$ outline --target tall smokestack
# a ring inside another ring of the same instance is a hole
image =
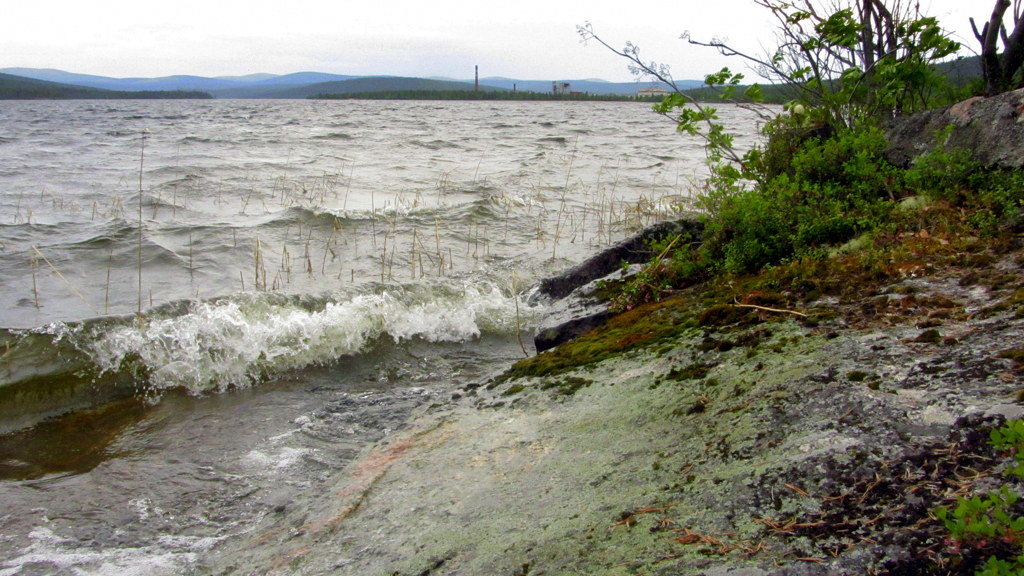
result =
[[[479,91],[479,68],[477,64],[475,67],[475,77],[474,92]]]

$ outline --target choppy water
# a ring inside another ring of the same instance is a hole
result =
[[[300,505],[363,447],[397,426],[412,407],[487,374],[523,353],[517,337],[543,311],[525,299],[530,284],[686,204],[704,159],[700,142],[684,139],[642,103],[519,103],[246,101],[66,102],[0,102],[0,399],[0,576],[43,573],[129,574],[181,573],[227,538],[284,504]],[[752,140],[754,117],[726,107],[725,121]]]

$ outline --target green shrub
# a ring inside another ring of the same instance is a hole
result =
[[[768,151],[760,168],[765,176],[750,190],[722,195],[706,225],[703,262],[715,262],[724,270],[734,273],[753,272],[791,257],[816,254],[818,248],[845,242],[879,224],[891,209],[888,200],[895,197],[900,186],[899,171],[884,159],[885,139],[881,129],[865,128],[843,132],[824,139],[815,136],[802,139],[793,135],[793,128],[784,123],[772,124],[777,131],[769,134]]]
[[[949,529],[951,542],[960,550],[969,549],[982,554],[990,554],[983,566],[976,572],[976,576],[1012,576],[1024,573],[1024,517],[1015,512],[1015,507],[1021,496],[1005,484],[984,494],[970,497],[960,497],[952,510],[942,507],[935,509],[935,516]],[[1024,478],[1024,420],[1011,420],[990,433],[990,444],[998,450],[1008,453],[1013,458],[1013,464],[1003,471],[1006,476]]]
[[[965,199],[965,192],[971,179],[979,171],[979,166],[972,158],[969,150],[961,149],[948,150],[943,144],[934,149],[916,158],[905,174],[904,179],[908,189],[915,194],[928,196],[935,199],[948,201],[954,204],[961,204]]]
[[[972,158],[970,150],[960,149],[947,149],[943,144],[935,149],[917,158],[904,175],[905,186],[911,193],[929,197],[968,210],[967,222],[983,235],[994,236],[1004,227],[1020,227],[1021,210],[1024,205],[1024,172],[1008,170],[985,169]]]

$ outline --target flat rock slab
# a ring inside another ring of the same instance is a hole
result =
[[[397,576],[582,574],[676,576],[851,576],[868,573],[901,550],[864,539],[838,557],[815,552],[815,562],[799,561],[785,535],[765,529],[764,519],[784,520],[815,512],[851,489],[847,484],[860,477],[875,483],[890,463],[904,461],[907,449],[945,439],[961,415],[1010,412],[1005,402],[1021,384],[1009,361],[993,354],[1024,337],[1024,321],[1009,312],[991,317],[947,321],[941,331],[952,338],[941,345],[919,342],[915,326],[883,325],[863,330],[839,327],[810,328],[791,321],[751,326],[765,338],[757,349],[701,350],[702,330],[692,329],[665,351],[637,350],[570,373],[584,384],[572,395],[557,394],[546,379],[525,379],[467,389],[457,402],[436,404],[415,412],[409,425],[378,443],[339,473],[313,509],[286,508],[221,547],[199,565],[197,573],[230,575],[380,575]],[[990,295],[960,287],[955,278],[915,282],[919,294],[947,294],[968,309],[993,303]],[[698,363],[707,367],[706,378],[680,378],[681,368]],[[856,370],[874,375],[877,386],[852,376]],[[736,548],[732,553],[715,553],[718,541]],[[861,501],[870,492],[858,484]]]

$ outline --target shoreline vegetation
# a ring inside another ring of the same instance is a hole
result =
[[[742,56],[771,71],[798,96],[781,111],[764,114],[764,145],[740,154],[711,107],[679,89],[655,108],[677,122],[680,131],[704,139],[712,172],[696,202],[695,225],[650,241],[648,263],[622,267],[621,275],[580,287],[580,302],[604,301],[610,318],[586,333],[518,363],[480,388],[477,408],[503,410],[503,418],[539,418],[547,409],[578,428],[581,411],[600,403],[605,441],[580,447],[566,434],[544,437],[548,453],[584,452],[597,471],[582,464],[566,467],[604,516],[592,523],[579,551],[552,561],[571,534],[541,536],[519,556],[523,574],[557,572],[571,566],[580,573],[663,574],[1009,576],[1024,573],[1024,456],[1022,367],[1024,324],[1024,175],[1018,143],[1024,89],[958,102],[958,93],[928,65],[960,49],[930,17],[888,10],[877,0],[861,11],[759,0],[779,21],[786,40],[801,51],[779,51],[763,60]],[[578,32],[671,86],[666,70],[644,58],[631,42],[619,51],[600,38],[588,23]],[[897,161],[893,117],[923,128],[909,137],[934,144]],[[706,80],[728,102],[739,92],[742,76],[725,69]],[[945,108],[945,126],[912,120]],[[690,43],[737,55],[728,45],[687,38]],[[764,101],[763,91],[752,85],[741,91],[749,101]],[[473,562],[471,553],[448,553],[464,566]],[[633,434],[647,437],[642,448],[629,444]],[[990,156],[992,142],[1003,142],[999,156]]]

